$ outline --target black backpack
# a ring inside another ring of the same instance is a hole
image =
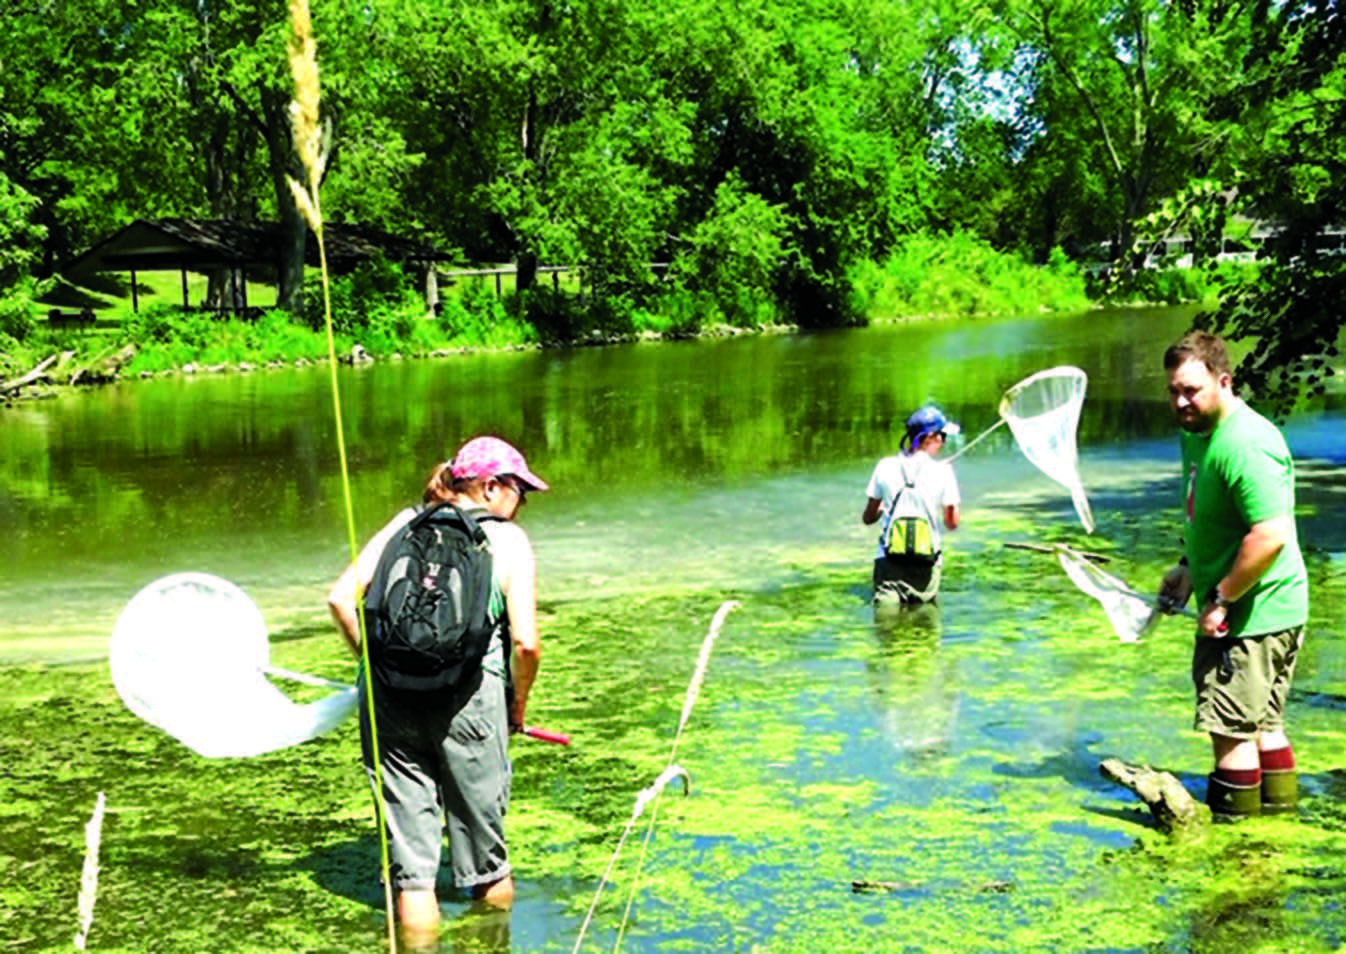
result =
[[[385,688],[396,691],[432,692],[453,689],[478,671],[495,627],[489,613],[492,583],[492,554],[478,519],[502,519],[490,513],[475,517],[446,502],[423,510],[395,534],[383,551],[364,600],[371,672]]]

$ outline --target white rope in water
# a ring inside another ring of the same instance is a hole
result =
[[[657,799],[667,786],[680,778],[684,783],[684,794],[690,793],[690,779],[688,773],[675,763],[677,748],[705,678],[714,644],[729,613],[741,605],[733,600],[722,603],[712,620],[709,630],[702,644],[693,676],[688,687],[678,727],[671,748],[667,766],[651,786],[641,791],[637,797],[632,815],[622,832],[579,930],[572,952],[577,954],[611,873],[628,837],[647,806],[656,803],[650,814],[650,819],[614,945],[614,952],[620,948],[657,816]]]

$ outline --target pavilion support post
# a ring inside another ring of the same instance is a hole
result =
[[[181,284],[184,310],[190,310],[187,272],[184,268],[181,272]]]
[[[131,279],[131,288],[132,294],[133,312],[138,312],[138,299],[137,276],[136,272],[133,268],[130,273]]]
[[[424,297],[428,315],[436,314],[439,304],[439,294],[436,268],[432,264],[427,267],[424,288]]]

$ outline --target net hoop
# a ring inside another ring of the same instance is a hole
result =
[[[1136,591],[1121,580],[1107,573],[1081,554],[1064,545],[1057,544],[1054,548],[1063,569],[1080,590],[1094,599],[1101,605],[1117,637],[1123,642],[1131,643],[1136,642],[1153,630],[1165,612],[1159,608],[1157,598],[1144,595]],[[1190,617],[1195,616],[1189,608],[1171,611]]]
[[[115,624],[109,647],[109,662],[114,686],[127,707],[140,718],[168,733],[197,753],[211,758],[252,756],[298,744],[332,729],[352,712],[358,698],[355,687],[337,683],[334,692],[314,702],[299,705],[267,679],[270,646],[265,622],[255,603],[235,584],[210,574],[189,572],[163,577],[145,586],[128,602]]]
[[[1044,474],[1070,492],[1073,505],[1086,531],[1092,533],[1096,525],[1078,469],[1077,428],[1087,388],[1087,376],[1083,370],[1072,366],[1061,366],[1037,372],[1015,384],[1003,394],[998,413],[1009,426],[1021,451]]]

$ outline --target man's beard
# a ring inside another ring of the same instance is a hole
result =
[[[1180,413],[1176,415],[1179,426],[1185,431],[1196,434],[1204,434],[1210,432],[1213,422],[1213,417],[1192,408],[1187,414]]]

